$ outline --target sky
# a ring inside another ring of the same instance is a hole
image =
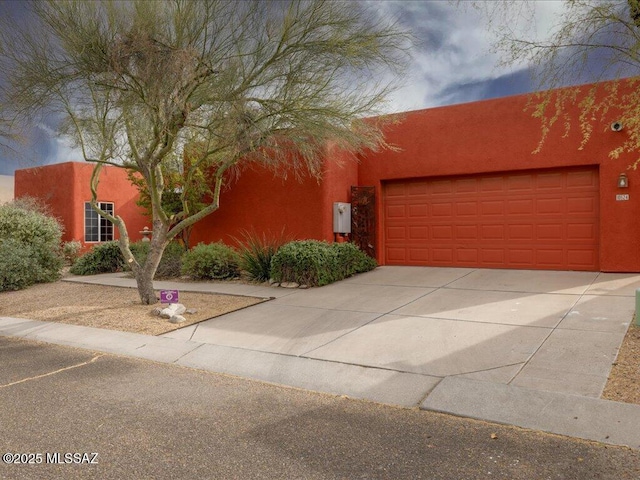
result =
[[[488,27],[486,20],[477,10],[462,2],[453,2],[444,0],[426,1],[386,1],[372,0],[369,4],[381,11],[386,12],[416,36],[416,44],[412,51],[413,57],[409,75],[404,79],[403,86],[393,97],[391,108],[395,111],[406,111],[468,102],[531,92],[537,87],[527,64],[521,64],[512,68],[498,67],[500,56],[491,52],[492,43],[495,38]],[[562,1],[542,0],[535,3],[535,28],[537,37],[544,37],[545,32],[551,31],[554,19],[562,9]]]
[[[524,64],[509,68],[498,67],[499,56],[491,51],[492,37],[481,14],[467,5],[461,5],[444,0],[362,0],[382,16],[396,19],[403,27],[412,31],[416,39],[409,72],[402,80],[402,87],[392,95],[386,108],[390,112],[399,112],[468,102],[531,92],[536,86],[528,65]],[[15,169],[66,161],[81,161],[81,157],[64,139],[55,134],[55,121],[45,119],[28,134],[28,146],[22,149],[20,156],[0,154],[0,175],[12,175]],[[542,0],[536,3],[535,21],[536,31],[543,37],[549,30],[555,17],[560,11],[562,1]],[[11,12],[20,16],[24,8],[19,0],[0,0],[0,16]]]

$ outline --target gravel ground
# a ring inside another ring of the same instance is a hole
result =
[[[153,309],[161,304],[152,306],[140,304],[137,289],[75,283],[60,281],[52,283],[35,285],[25,290],[0,293],[0,316],[13,317],[64,323],[153,335],[158,335],[262,302],[266,300],[261,298],[227,295],[186,292],[180,292],[179,301],[189,309],[195,309],[196,313],[182,315],[188,320],[184,323],[174,324],[151,313]]]
[[[628,403],[640,404],[640,327],[637,327],[632,324],[629,328],[612,369],[602,397],[611,400]]]

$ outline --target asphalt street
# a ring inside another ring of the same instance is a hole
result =
[[[157,479],[461,479],[640,479],[640,451],[422,411],[399,408],[278,386],[171,365],[0,336],[0,455],[0,479],[40,479],[44,478]]]

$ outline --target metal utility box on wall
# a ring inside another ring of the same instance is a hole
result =
[[[333,229],[334,233],[338,233],[343,234],[351,233],[351,204],[349,203],[335,202],[333,205]]]

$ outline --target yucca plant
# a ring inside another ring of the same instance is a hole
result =
[[[271,260],[278,250],[286,241],[283,228],[279,236],[268,235],[265,233],[259,235],[254,231],[250,232],[246,230],[242,232],[242,240],[234,239],[240,246],[241,267],[248,275],[251,280],[261,282],[268,281],[271,277]]]

